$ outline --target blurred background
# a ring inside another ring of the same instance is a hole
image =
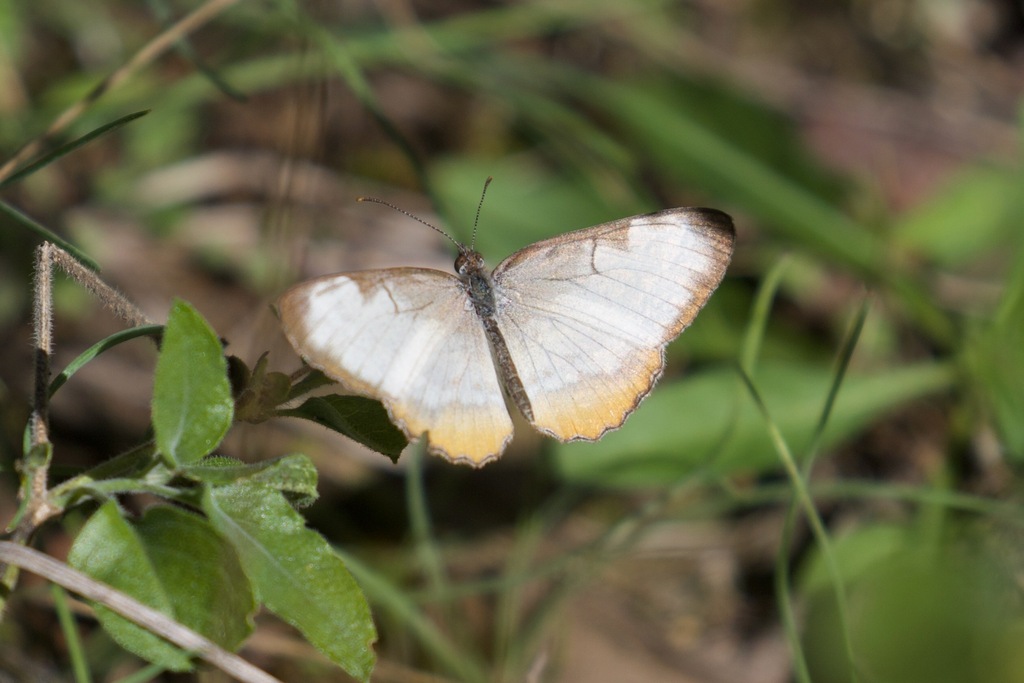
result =
[[[362,194],[387,200],[468,242],[484,179],[493,175],[476,243],[491,265],[538,239],[628,215],[677,206],[712,206],[733,215],[739,240],[727,278],[692,327],[669,349],[667,375],[622,429],[593,444],[557,444],[521,425],[504,458],[477,471],[407,452],[397,464],[316,426],[285,419],[234,427],[222,452],[251,461],[302,451],[319,467],[321,500],[306,512],[311,524],[345,551],[370,601],[381,638],[375,681],[436,681],[1024,681],[1020,477],[1024,446],[1024,196],[1020,162],[1024,60],[1024,6],[1013,0],[776,0],[310,1],[40,0],[0,4],[0,164],[54,127],[36,155],[141,109],[148,112],[1,190],[0,201],[80,247],[102,267],[101,276],[162,322],[176,296],[194,304],[239,357],[251,365],[266,350],[276,370],[299,368],[269,306],[288,284],[340,270],[412,265],[451,269],[453,249],[440,235],[384,207],[355,203]],[[155,350],[140,340],[93,361],[56,395],[53,406],[54,477],[68,476],[146,438]],[[31,277],[37,237],[7,210],[0,217],[0,507],[5,525],[12,516],[31,381]],[[71,680],[44,584],[26,578],[0,627],[0,679]],[[285,680],[346,680],[286,626],[266,616],[242,654]],[[57,279],[54,368],[122,327],[76,284]],[[120,680],[141,666],[82,615],[96,680]],[[796,505],[788,455],[803,469],[823,525],[816,532]],[[62,558],[80,520],[72,516],[41,533],[37,546]],[[188,36],[151,49],[173,24],[196,9],[206,13]],[[822,533],[832,545],[832,565],[822,559]],[[414,503],[421,485],[428,515]]]

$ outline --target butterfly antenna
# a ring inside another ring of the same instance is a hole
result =
[[[462,251],[465,247],[444,231],[413,214],[386,201],[378,198],[373,197],[359,196],[356,201],[363,202],[370,202],[379,204],[390,208],[428,227],[442,235],[453,243]]]
[[[493,180],[493,176],[488,176],[484,184],[477,210],[475,219],[470,247],[471,249],[475,249],[475,238],[477,233],[477,229],[484,199],[488,188],[490,184]]]

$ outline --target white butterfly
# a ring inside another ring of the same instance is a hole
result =
[[[392,420],[411,440],[426,434],[429,450],[451,461],[479,466],[500,456],[514,433],[504,394],[536,429],[561,441],[594,440],[621,426],[663,373],[665,347],[690,324],[723,277],[732,254],[735,235],[731,219],[717,209],[678,208],[614,221],[538,242],[512,254],[488,275],[481,254],[461,244],[455,266],[458,277],[432,269],[398,268],[329,275],[298,284],[281,296],[279,310],[285,333],[293,347],[310,364],[354,392],[382,401]]]

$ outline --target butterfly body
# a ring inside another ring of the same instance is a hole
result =
[[[489,274],[479,253],[461,245],[455,276],[430,269],[401,268],[330,275],[297,285],[283,295],[278,305],[287,338],[307,362],[355,392],[381,400],[395,423],[412,439],[426,434],[430,450],[450,460],[479,465],[499,456],[513,436],[503,392],[537,430],[561,440],[594,440],[620,425],[652,388],[664,369],[664,349],[692,320],[722,278],[732,253],[734,234],[729,216],[711,209],[674,209],[612,222],[538,242],[510,256]]]
[[[505,392],[528,421],[533,422],[534,417],[527,393],[518,375],[515,364],[496,318],[498,307],[495,297],[495,289],[482,255],[460,244],[460,254],[455,263],[455,270],[483,326],[488,342],[495,367],[499,374]]]

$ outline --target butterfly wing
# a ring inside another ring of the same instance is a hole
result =
[[[512,423],[506,408],[483,328],[457,278],[439,271],[411,268],[403,268],[332,275],[302,283],[288,290],[278,302],[285,335],[308,363],[357,393],[382,401],[396,425],[411,439],[426,433],[430,450],[452,461],[463,461],[478,466],[502,452],[512,436]]]
[[[594,440],[619,427],[651,389],[664,369],[664,347],[688,326],[720,282],[731,257],[734,240],[732,221],[725,213],[709,209],[674,209],[610,222],[533,244],[509,257],[496,268],[492,277],[497,301],[497,321],[532,409],[534,427],[561,440]]]

